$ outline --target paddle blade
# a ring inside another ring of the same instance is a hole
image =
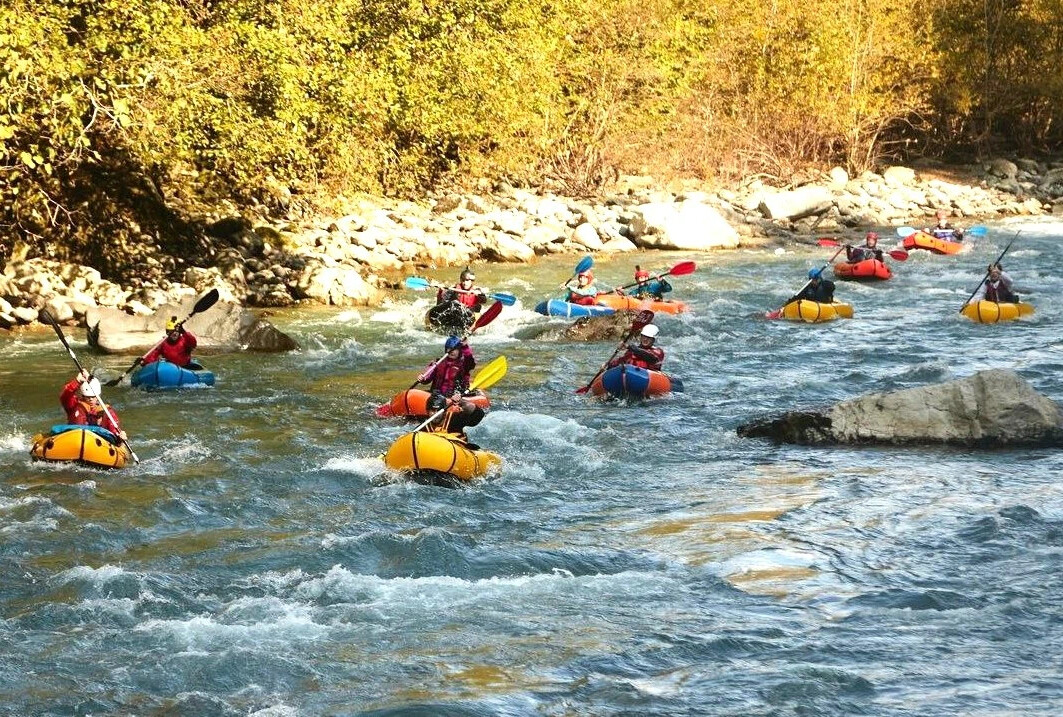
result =
[[[983,237],[987,235],[988,230],[987,226],[977,225],[966,229],[965,235],[973,236],[978,237]]]
[[[782,309],[770,311],[765,313],[765,318],[769,320],[776,320],[781,318],[782,313]]]
[[[631,334],[653,321],[654,316],[654,312],[645,308],[637,313],[633,321],[631,328],[628,333]]]
[[[496,358],[481,369],[474,378],[470,385],[470,390],[481,389],[486,389],[491,387],[504,377],[508,369],[508,362],[504,355]]]
[[[471,328],[470,333],[492,322],[501,312],[503,305],[503,301],[497,301],[483,311]]]
[[[375,414],[377,417],[384,418],[391,417],[393,414],[390,403],[379,406],[375,410]]]
[[[819,246],[830,247],[835,247],[842,246],[838,241],[833,239],[827,238],[821,238],[816,241]]]
[[[573,273],[577,275],[590,269],[593,265],[593,259],[591,255],[587,255],[577,264],[575,268]]]
[[[696,263],[692,261],[688,261],[684,262],[681,262],[676,265],[667,273],[673,276],[682,276],[692,274],[696,269]]]
[[[506,306],[512,306],[516,303],[517,299],[514,295],[503,292],[498,292],[490,295],[491,298],[500,302]]]
[[[219,290],[215,287],[198,300],[194,306],[190,316],[193,315],[204,312],[213,306],[220,298]]]
[[[898,261],[906,261],[909,257],[908,252],[903,250],[892,250],[888,252],[890,257]]]
[[[906,227],[899,227],[896,229],[896,233],[900,238],[905,238],[917,232],[915,228],[904,226]]]
[[[431,284],[428,280],[420,277],[408,277],[405,281],[405,288],[413,290],[424,290],[430,288]]]

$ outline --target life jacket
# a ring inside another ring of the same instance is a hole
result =
[[[1001,279],[994,283],[987,280],[985,287],[984,299],[988,301],[1002,303],[1010,303],[1017,302],[1018,298],[1014,293],[1009,290]]]
[[[961,241],[958,230],[950,226],[943,228],[936,226],[929,231],[937,239],[949,241]]]
[[[652,354],[657,357],[657,361],[651,362],[643,357],[632,348],[629,348],[619,362],[623,364],[626,364],[645,369],[659,371],[661,368],[665,354],[664,350],[656,346],[646,348],[639,346],[639,350]]]
[[[597,288],[593,284],[589,284],[585,287],[569,287],[566,299],[570,303],[581,305],[595,305],[598,292]]]
[[[77,393],[79,382],[75,379],[65,385],[60,395],[60,402],[66,414],[67,423],[75,425],[99,426],[116,434],[122,429],[116,413],[110,405],[105,408],[103,404],[99,402],[91,404],[80,397]]]
[[[167,339],[145,357],[144,364],[150,364],[162,359],[181,367],[188,365],[192,360],[192,354],[198,343],[196,337],[191,333],[186,331],[180,335],[177,341],[172,343]]]
[[[847,260],[851,263],[855,263],[871,259],[875,259],[882,260],[882,251],[876,248],[865,246],[851,247],[847,253]]]
[[[452,395],[455,390],[462,392],[468,388],[469,382],[469,375],[475,363],[470,354],[463,353],[457,359],[445,358],[433,369],[431,389],[446,396]]]

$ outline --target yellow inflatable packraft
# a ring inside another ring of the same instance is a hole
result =
[[[34,437],[30,455],[35,459],[60,462],[75,462],[98,467],[111,468],[123,468],[132,457],[126,445],[116,445],[100,435],[87,428],[71,428],[53,435],[38,434]]]
[[[822,303],[809,300],[799,300],[790,303],[782,308],[782,318],[795,321],[802,321],[812,323],[826,322],[839,318],[853,318],[853,309],[851,305],[837,302],[833,303]]]
[[[443,433],[416,432],[402,435],[391,444],[384,458],[385,465],[390,468],[409,472],[430,471],[448,474],[465,481],[485,474],[493,467],[501,464],[501,458],[496,454],[482,450],[473,450],[453,434]]]
[[[1030,303],[1001,303],[983,300],[967,304],[961,311],[964,316],[979,323],[996,323],[1014,320],[1020,317],[1033,314],[1035,309]]]

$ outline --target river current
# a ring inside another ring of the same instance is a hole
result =
[[[644,254],[597,261],[597,278],[611,284],[628,281],[635,261],[657,268],[694,258],[699,272],[674,280],[675,294],[693,305],[691,314],[658,317],[668,371],[684,379],[686,393],[641,404],[604,404],[575,395],[614,346],[521,339],[543,319],[529,310],[569,274],[577,256],[479,268],[479,282],[522,299],[471,341],[481,364],[505,353],[510,372],[492,391],[493,410],[469,435],[506,459],[498,474],[455,490],[387,476],[378,457],[408,425],[375,418],[372,411],[440,354],[443,338],[420,328],[429,296],[397,292],[382,309],[282,311],[270,318],[304,347],[290,354],[202,356],[219,378],[215,389],[147,394],[122,385],[104,394],[118,409],[143,463],[116,473],[29,461],[31,436],[62,417],[56,396],[73,367],[50,331],[0,339],[0,714],[23,715],[850,715],[1056,715],[1063,710],[1063,453],[1051,451],[781,447],[735,437],[737,424],[767,413],[824,404],[872,391],[935,383],[991,367],[1013,367],[1045,394],[1061,402],[1062,225],[1027,221],[994,225],[970,252],[947,258],[915,252],[880,286],[838,282],[838,298],[854,303],[856,319],[815,325],[764,320],[832,250],[817,248],[702,254]],[[1019,228],[1024,232],[1003,262],[1038,313],[1011,324],[977,325],[956,314],[986,267]],[[114,377],[130,358],[93,355],[75,330],[72,342],[84,362]]]

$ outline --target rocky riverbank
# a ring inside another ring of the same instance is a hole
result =
[[[112,307],[133,315],[148,315],[164,304],[176,304],[216,286],[226,300],[266,308],[304,302],[341,306],[375,305],[400,272],[489,261],[530,263],[538,254],[624,252],[640,249],[714,250],[795,241],[805,234],[929,223],[935,210],[947,209],[959,224],[1015,214],[1063,213],[1063,162],[997,159],[983,165],[956,169],[892,167],[851,177],[840,167],[822,175],[794,178],[789,187],[774,187],[757,178],[731,188],[704,190],[693,185],[670,192],[648,177],[623,177],[606,193],[592,201],[498,184],[479,193],[438,195],[419,203],[371,198],[350,201],[347,214],[308,221],[278,221],[221,211],[197,220],[210,247],[205,256],[159,257],[170,278],[148,283],[134,277],[121,284],[106,280],[97,268],[64,264],[16,250],[0,276],[0,330],[32,324],[44,309],[63,322],[81,325],[93,307]]]

